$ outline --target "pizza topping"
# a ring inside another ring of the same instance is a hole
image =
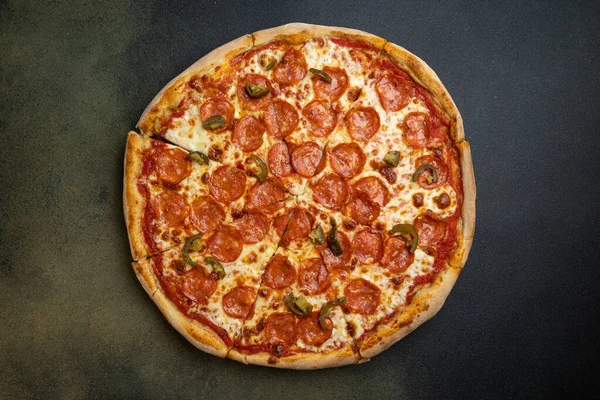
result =
[[[211,195],[218,201],[224,204],[228,204],[239,198],[244,194],[246,185],[246,175],[243,170],[228,166],[221,166],[215,170],[209,180],[209,190]]]
[[[368,195],[370,199],[381,207],[383,207],[388,203],[390,198],[390,194],[388,190],[384,184],[381,180],[373,176],[371,176],[362,178],[355,183],[354,182],[353,188],[355,191],[359,191],[364,193]]]
[[[167,226],[171,226],[171,227],[183,225],[188,213],[188,206],[184,197],[177,192],[167,191],[169,192],[164,192],[158,195],[157,202],[161,218]]]
[[[187,157],[190,160],[196,162],[201,165],[208,165],[210,161],[209,157],[205,154],[199,151],[193,151],[195,152],[190,152]]]
[[[206,119],[203,123],[203,127],[207,130],[216,130],[222,128],[226,125],[226,118],[221,115],[215,115]]]
[[[333,301],[329,301],[324,304],[321,309],[319,313],[319,319],[318,317],[319,324],[321,328],[327,331],[331,331],[333,328],[331,322],[328,317],[329,317],[333,308],[337,306],[343,305],[347,303],[346,297],[343,296]]]
[[[316,174],[320,167],[324,162],[324,153],[320,146],[316,143],[311,141],[303,143],[294,149],[291,154],[291,164],[295,171],[301,176],[309,178]]]
[[[260,242],[264,237],[268,231],[269,227],[269,219],[264,214],[256,212],[248,212],[243,215],[233,223],[242,235],[246,244],[252,244]]]
[[[298,280],[302,291],[307,294],[312,295],[321,293],[329,287],[331,283],[327,269],[319,256],[315,258],[310,258],[302,262],[300,269]]]
[[[293,171],[288,147],[286,143],[282,142],[283,143],[278,143],[272,146],[268,154],[268,162],[270,171],[276,176],[280,178],[291,175]]]
[[[433,189],[440,186],[446,182],[448,171],[446,164],[438,157],[433,155],[426,155],[428,156],[419,157],[415,163],[416,170],[412,177],[412,181],[417,183],[422,187],[426,189]]]
[[[195,268],[199,265],[189,256],[189,251],[198,251],[205,246],[201,240],[201,234],[195,234],[187,239],[183,247],[182,251],[182,255],[186,263]]]
[[[280,99],[273,100],[273,105],[266,110],[264,117],[269,134],[275,138],[281,139],[292,133],[299,123],[299,118],[298,113],[292,105],[285,101]]]
[[[237,286],[224,295],[222,302],[223,309],[228,316],[239,319],[243,319],[248,315],[255,298],[255,291],[253,288],[246,286]]]
[[[249,211],[264,211],[269,207],[285,199],[286,195],[285,191],[281,184],[275,178],[267,178],[266,182],[258,182],[248,191],[245,208]]]
[[[390,167],[388,166],[382,166],[379,170],[380,174],[391,184],[393,184],[396,182],[397,176],[396,172]]]
[[[296,270],[287,257],[277,254],[267,263],[263,276],[263,284],[274,289],[281,289],[290,286],[296,279]]]
[[[204,129],[210,130],[213,133],[220,133],[228,129],[233,119],[235,111],[234,106],[226,99],[222,97],[213,97],[205,102],[200,109],[200,116]]]
[[[284,54],[279,64],[273,69],[273,79],[280,84],[285,85],[292,85],[297,83],[304,78],[307,72],[307,64],[304,55],[299,51],[295,49],[289,49]]]
[[[226,275],[225,269],[224,268],[222,264],[215,258],[211,256],[207,256],[204,261],[213,268],[212,269],[219,277],[219,279],[223,279]]]
[[[407,106],[410,101],[414,91],[412,84],[407,77],[405,77],[393,74],[385,74],[376,82],[376,90],[382,106],[386,111],[391,112],[398,111]]]
[[[344,213],[357,222],[364,225],[368,225],[378,217],[380,213],[380,209],[379,205],[372,201],[369,195],[361,191],[357,191],[352,196],[351,200],[344,206]]]
[[[313,244],[318,245],[322,245],[325,241],[325,239],[324,232],[320,224],[309,234],[309,239],[311,240]]]
[[[345,288],[344,293],[346,300],[347,298],[346,307],[351,313],[366,314],[373,314],[379,305],[381,291],[376,285],[364,279],[360,278],[352,280]]]
[[[281,238],[280,245],[283,247],[287,247],[292,242],[298,240],[305,240],[308,235],[310,234],[313,220],[313,216],[308,212],[300,208],[296,208],[290,218],[285,232]]]
[[[404,121],[405,128],[404,131],[404,139],[408,145],[417,148],[422,148],[427,146],[429,139],[428,117],[426,114],[419,112],[411,112],[405,116]]]
[[[397,167],[399,163],[400,157],[400,152],[398,151],[388,151],[384,157],[384,162],[388,165],[392,167]]]
[[[194,227],[199,231],[205,234],[211,233],[219,228],[225,219],[225,212],[222,206],[208,196],[202,196],[193,201],[191,208],[192,208],[190,219]]]
[[[345,118],[348,130],[353,139],[360,141],[367,141],[379,130],[380,124],[380,117],[376,110],[371,107],[355,107],[347,113]]]
[[[291,292],[284,297],[284,301],[288,309],[298,316],[305,316],[311,313],[314,305],[309,304],[305,297],[301,295],[297,297]]]
[[[324,318],[325,324],[330,329],[325,329],[320,323],[319,312],[314,312],[300,319],[297,327],[298,333],[298,338],[308,345],[320,346],[330,338],[332,334],[332,328],[330,318]]]
[[[328,269],[337,268],[343,268],[348,265],[351,260],[352,252],[352,245],[349,239],[345,233],[341,232],[337,232],[337,240],[341,246],[342,252],[339,256],[334,255],[329,245],[325,246],[320,246],[319,249],[324,262]]]
[[[321,70],[314,68],[309,68],[309,71],[316,76],[326,82],[330,84],[332,83],[332,79],[331,76],[322,70]]]
[[[347,201],[350,194],[350,189],[348,183],[338,175],[334,174],[326,174],[319,179],[313,186],[313,200],[318,203],[332,210],[340,210]]]
[[[187,159],[188,153],[185,152],[179,149],[170,148],[162,151],[156,156],[156,171],[159,179],[166,183],[175,185],[179,183],[190,175],[192,171],[191,162]]]
[[[355,176],[361,172],[366,162],[366,157],[360,147],[357,143],[351,142],[353,143],[340,143],[331,150],[331,156],[330,160],[333,170],[343,177],[349,179]]]
[[[263,183],[267,180],[268,174],[268,168],[264,161],[260,158],[254,154],[253,153],[252,158],[252,159],[257,167],[258,170],[255,172],[254,176],[262,183]]]
[[[424,246],[433,246],[439,243],[444,237],[446,230],[446,222],[435,217],[428,213],[419,215],[414,221],[414,226],[418,232],[420,244]]]
[[[273,58],[269,63],[265,65],[264,69],[267,71],[269,71],[271,70],[275,67],[277,63],[277,59],[275,58]]]
[[[391,232],[400,234],[402,236],[406,239],[406,244],[409,248],[410,253],[414,253],[419,243],[419,235],[417,230],[414,225],[408,224],[397,224],[392,227]]]
[[[335,256],[340,256],[343,251],[342,246],[337,236],[337,223],[334,218],[330,218],[331,228],[328,235],[328,243],[332,253]]]
[[[210,276],[207,276],[201,268],[195,268],[189,270],[182,275],[181,291],[185,296],[194,301],[201,304],[206,304],[208,299],[217,289],[217,280]]]
[[[337,116],[330,103],[324,100],[313,100],[303,108],[302,113],[306,120],[308,131],[315,136],[322,137],[329,135],[333,130],[337,123]]]
[[[326,74],[330,77],[330,83],[318,76],[314,76],[312,80],[316,98],[326,100],[333,102],[339,99],[347,89],[348,85],[348,78],[344,70],[338,68],[324,67],[322,72]]]
[[[434,197],[434,201],[438,207],[440,209],[444,209],[450,206],[451,202],[449,195],[447,193],[443,192],[438,196]]]
[[[422,193],[415,193],[412,197],[413,205],[417,208],[421,207],[423,204],[424,198]]]
[[[242,106],[247,109],[253,111],[264,109],[270,104],[269,85],[267,78],[261,75],[253,74],[249,74],[239,79],[237,90],[237,94]],[[257,95],[262,94],[261,97]]]
[[[236,124],[231,139],[233,143],[244,152],[251,152],[257,150],[263,144],[263,134],[265,131],[265,125],[255,117],[250,115],[246,115]]]
[[[273,313],[267,317],[264,329],[265,338],[268,343],[275,344],[288,344],[293,342],[296,337],[296,331],[297,317],[293,314],[285,312],[287,313]]]
[[[383,254],[383,241],[381,233],[370,228],[365,228],[355,234],[352,242],[354,254],[359,262],[366,264],[370,264],[378,262],[381,258]]]
[[[411,265],[414,260],[414,255],[407,246],[408,246],[408,241],[399,237],[391,237],[386,240],[383,257],[381,260],[381,264],[393,273],[399,273],[403,272]]]
[[[230,226],[224,225],[208,239],[208,251],[218,260],[222,262],[232,262],[236,260],[242,252],[243,246],[243,237],[236,229]]]

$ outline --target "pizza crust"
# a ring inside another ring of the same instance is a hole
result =
[[[276,357],[268,353],[245,354],[238,351],[235,347],[231,349],[227,357],[243,363],[256,365],[290,369],[300,369],[304,370],[329,368],[347,365],[356,364],[361,361],[359,354],[358,355],[351,345],[325,353],[300,353],[285,357]]]
[[[210,354],[223,358],[226,356],[230,348],[213,330],[199,322],[185,316],[166,296],[162,290],[158,281],[154,274],[149,261],[143,260],[144,261],[131,263],[139,281],[170,324],[183,336],[196,347],[201,350]]]

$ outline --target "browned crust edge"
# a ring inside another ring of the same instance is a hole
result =
[[[460,157],[461,174],[463,187],[463,200],[460,223],[460,244],[444,270],[439,274],[431,285],[419,291],[412,301],[411,305],[394,316],[391,321],[378,327],[376,331],[366,337],[360,345],[359,350],[361,357],[367,359],[377,355],[407,335],[419,326],[437,314],[445,302],[467,260],[472,243],[475,226],[475,214],[476,192],[475,182],[469,143],[465,141],[456,145],[458,149]]]
[[[423,60],[402,47],[390,42],[386,42],[384,49],[384,53],[415,80],[418,84],[427,90],[431,95],[432,100],[436,106],[450,117],[451,136],[455,142],[460,142],[465,140],[464,127],[462,118],[455,103],[437,75]]]
[[[290,356],[278,358],[267,353],[245,354],[238,351],[235,347],[231,349],[227,357],[242,363],[279,368],[308,370],[311,369],[318,369],[329,368],[347,365],[356,364],[360,362],[360,357],[354,350],[352,345],[350,345],[325,353],[301,353]],[[269,362],[269,360],[274,360],[274,362]]]
[[[199,349],[210,354],[223,358],[227,355],[229,348],[217,334],[213,330],[197,321],[188,318],[168,299],[160,287],[160,285],[153,272],[150,258],[139,262],[132,263],[133,268],[138,279],[148,294],[160,310],[169,323],[192,344]]]
[[[151,144],[132,130],[128,134],[124,162],[123,197],[123,207],[125,220],[129,239],[131,253],[134,260],[138,260],[147,255],[147,248],[144,237],[142,225],[144,208],[146,199],[139,192],[137,188],[137,178],[141,174],[143,167],[143,161],[142,152]]]

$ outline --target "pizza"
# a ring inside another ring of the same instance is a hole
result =
[[[292,23],[241,37],[209,53],[166,85],[144,111],[137,125],[139,132],[128,132],[124,173],[124,211],[135,273],[142,285],[172,326],[202,351],[246,363],[284,368],[313,369],[361,363],[382,352],[438,312],[466,262],[473,237],[475,218],[475,186],[470,150],[458,109],[435,73],[424,62],[404,49],[377,36],[351,29]]]

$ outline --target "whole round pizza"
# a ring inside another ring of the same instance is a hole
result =
[[[475,185],[469,146],[465,140],[461,115],[438,77],[423,61],[399,46],[367,33],[351,29],[292,23],[241,37],[209,53],[165,86],[145,110],[138,123],[139,133],[129,132],[125,157],[124,208],[135,273],[149,295],[172,325],[195,346],[208,353],[251,364],[300,369],[322,368],[363,362],[392,345],[439,311],[466,261],[473,237],[475,216]]]

